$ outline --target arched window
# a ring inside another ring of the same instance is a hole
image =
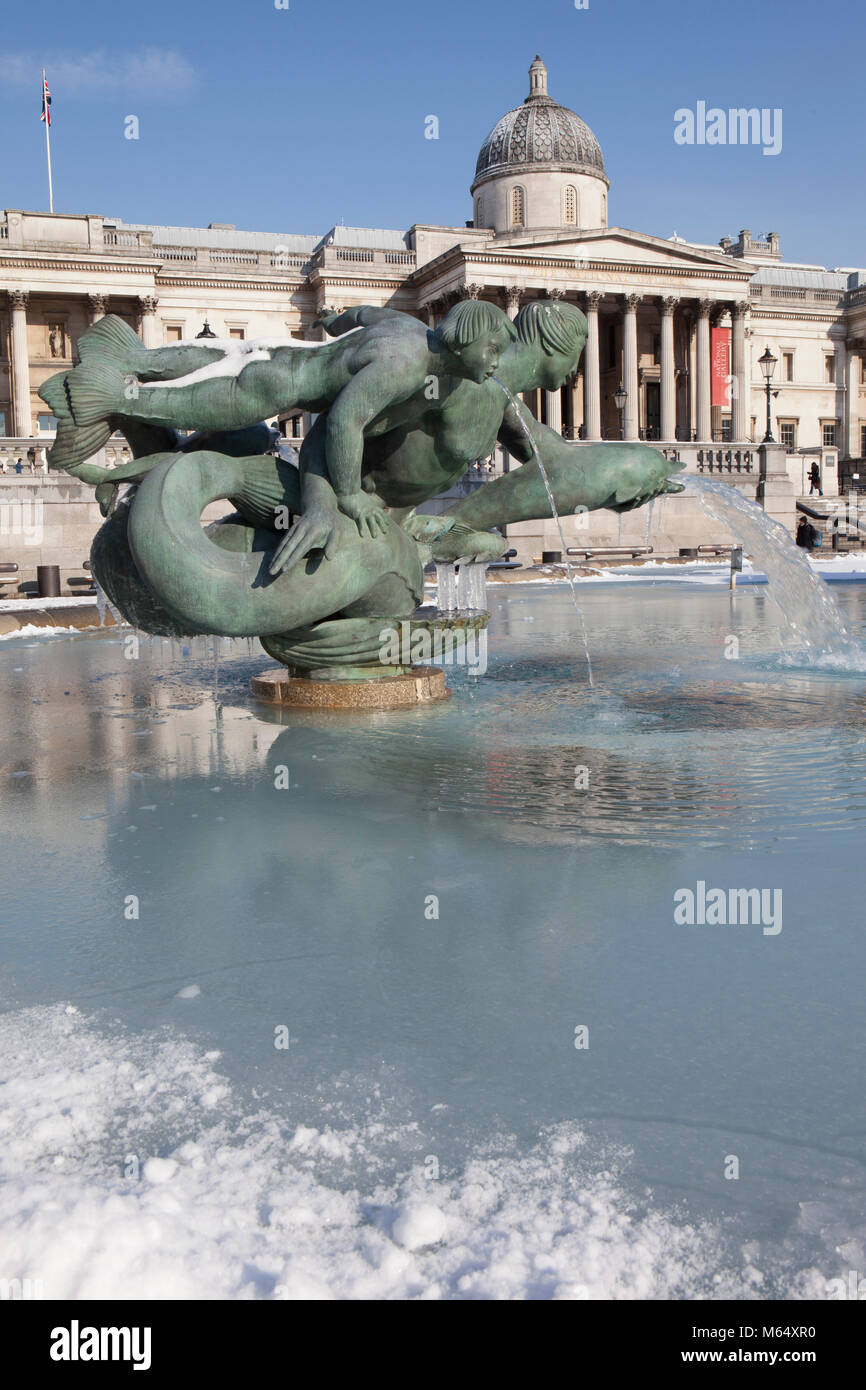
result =
[[[514,186],[511,191],[511,214],[510,221],[512,226],[517,227],[525,225],[525,197],[523,188],[520,186]]]
[[[476,199],[475,206],[475,217],[474,219],[475,227],[478,228],[483,226],[483,203],[480,197]]]
[[[601,196],[602,225],[606,227],[607,221],[607,210],[606,193],[603,192]]]
[[[577,221],[577,192],[575,186],[569,185],[564,188],[563,207],[563,221],[565,225],[576,225]]]

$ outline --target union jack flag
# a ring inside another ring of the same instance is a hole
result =
[[[41,121],[46,121],[49,127],[51,123],[51,113],[50,109],[52,100],[46,81],[43,79],[42,111],[40,118]]]

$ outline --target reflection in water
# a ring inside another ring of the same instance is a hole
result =
[[[518,588],[493,596],[489,675],[453,674],[454,699],[424,710],[328,715],[254,707],[247,694],[251,673],[270,663],[241,644],[224,644],[216,704],[211,651],[180,655],[156,641],[131,662],[112,632],[45,641],[6,641],[0,651],[0,774],[7,853],[0,888],[8,1006],[69,1000],[134,1032],[169,1025],[219,1057],[219,1069],[251,1105],[266,1103],[286,1128],[284,1151],[298,1125],[366,1124],[385,1097],[401,1118],[395,1154],[375,1156],[374,1174],[420,1165],[433,1152],[450,1171],[504,1131],[528,1151],[543,1125],[580,1124],[593,1154],[609,1142],[634,1153],[633,1196],[647,1187],[702,1217],[723,1214],[776,1260],[779,1287],[808,1259],[836,1274],[820,1232],[832,1231],[831,1252],[862,1229],[863,1125],[860,1067],[864,938],[856,912],[864,799],[864,674],[783,667],[776,657],[773,612],[763,592],[588,591],[596,687],[574,647],[568,591]],[[696,881],[783,889],[785,930],[771,940],[747,929],[690,931],[673,925],[673,892]],[[862,629],[866,603],[855,590],[842,595],[849,629]],[[742,1182],[725,1184],[719,1154],[746,1153]],[[822,1201],[830,1214],[804,1230],[798,1204]],[[273,1048],[274,1027],[288,1027],[293,1044],[285,1056]],[[586,1024],[592,1042],[584,1055],[574,1049],[575,1026]],[[729,634],[739,637],[740,660],[725,658]],[[138,918],[123,916],[130,894],[140,902]]]

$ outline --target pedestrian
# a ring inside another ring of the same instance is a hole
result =
[[[811,466],[809,475],[810,481],[810,496],[817,492],[818,495],[823,497],[823,493],[821,485],[821,474],[818,462],[814,461]]]
[[[805,516],[801,516],[796,535],[796,542],[799,547],[811,550],[814,546],[816,535],[816,530]]]

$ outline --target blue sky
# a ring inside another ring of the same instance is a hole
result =
[[[610,221],[641,231],[714,243],[747,225],[754,234],[779,231],[785,258],[835,265],[866,265],[863,96],[863,0],[766,0],[710,6],[700,0],[591,0],[583,11],[570,0],[399,0],[289,0],[285,10],[268,0],[153,0],[145,6],[42,0],[39,5],[8,5],[0,42],[0,113],[3,147],[0,207],[47,207],[43,128],[39,121],[40,67],[45,64],[54,101],[52,132],[56,211],[101,212],[131,221],[203,225],[215,220],[257,230],[322,233],[335,223],[406,228],[415,221],[459,225],[472,214],[468,190],[479,145],[499,116],[526,96],[528,65],[538,51],[548,65],[552,96],[577,111],[599,136],[611,182]],[[678,146],[673,139],[675,110],[716,105],[783,109],[782,153],[768,157],[756,146]],[[124,117],[139,117],[140,139],[124,139]],[[439,140],[424,139],[425,116],[439,119]]]

